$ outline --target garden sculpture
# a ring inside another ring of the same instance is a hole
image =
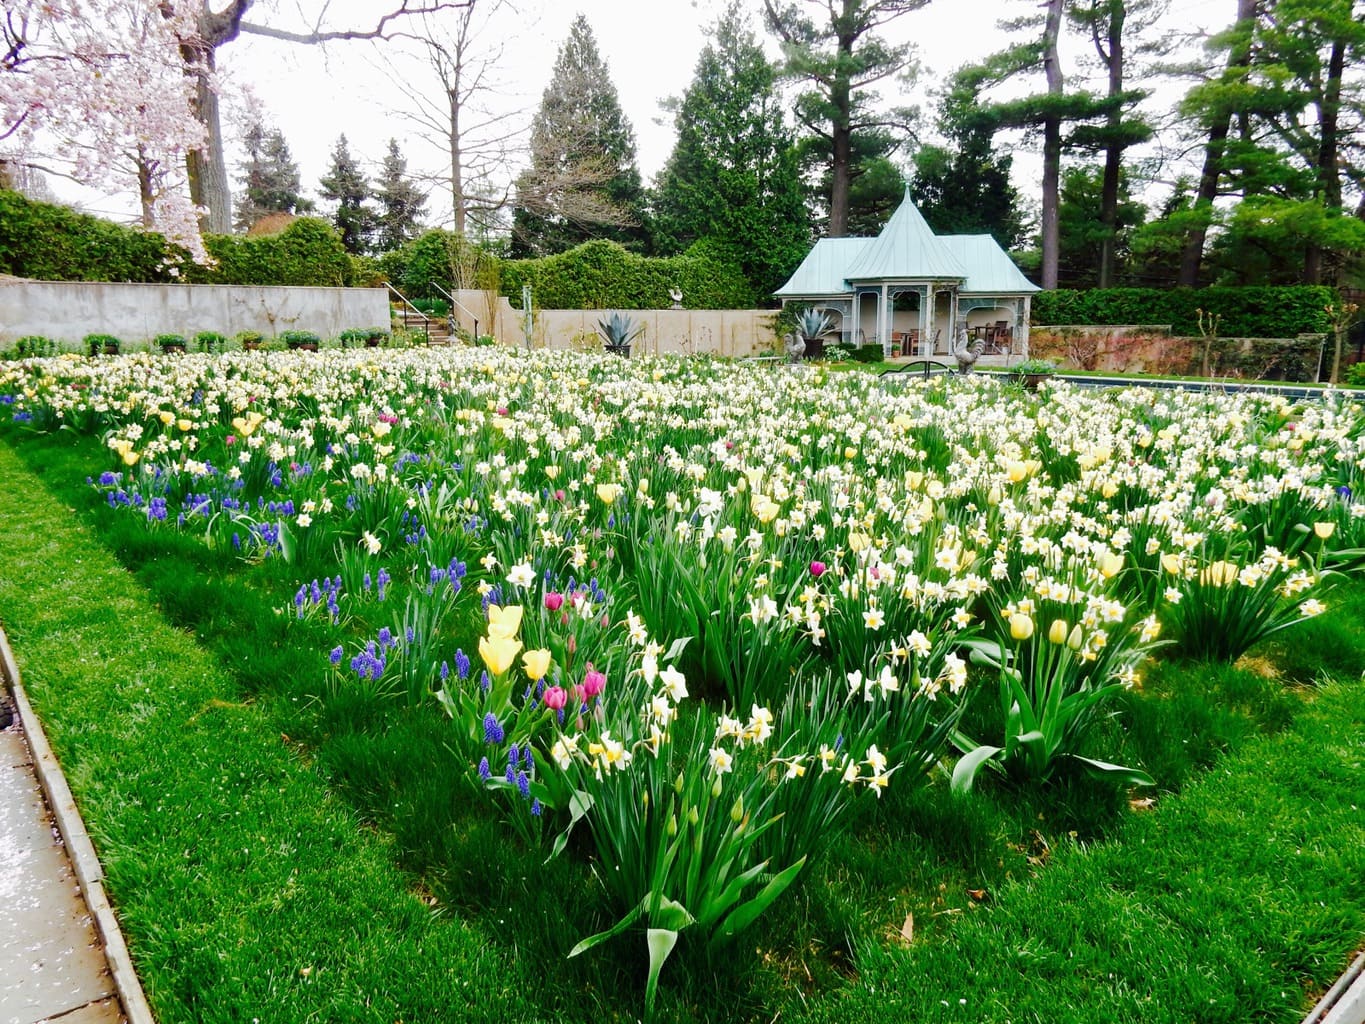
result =
[[[965,327],[958,331],[957,342],[954,348],[954,354],[961,374],[967,374],[972,372],[973,367],[984,350],[986,343],[984,335],[968,342],[968,333]]]
[[[784,336],[784,349],[789,362],[798,363],[803,359],[806,349],[806,342],[796,331]]]

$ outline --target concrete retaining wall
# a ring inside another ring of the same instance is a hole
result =
[[[230,336],[242,330],[257,330],[268,338],[290,329],[309,330],[329,339],[347,328],[389,327],[390,313],[384,289],[301,287],[243,286],[28,281],[0,279],[0,345],[7,345],[26,335],[39,335],[59,341],[79,342],[89,333],[108,333],[126,342],[149,340],[162,333],[192,334],[210,329]]]
[[[770,326],[775,310],[709,310],[665,309],[623,311],[637,325],[644,325],[644,331],[632,343],[632,354],[710,354],[739,357],[774,354],[780,346]],[[610,315],[610,310],[536,310],[530,345],[535,348],[568,349],[603,352],[603,340],[597,329],[598,321]],[[454,293],[458,303],[453,316],[462,328],[473,331],[473,318],[477,316],[480,333],[492,333],[501,344],[525,346],[521,312],[499,296],[494,317],[490,317],[487,297],[481,291],[463,290]]]

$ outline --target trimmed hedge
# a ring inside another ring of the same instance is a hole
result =
[[[1043,291],[1033,297],[1031,322],[1041,325],[1081,325],[1170,324],[1175,335],[1194,336],[1199,334],[1198,309],[1221,317],[1216,333],[1223,337],[1292,338],[1302,333],[1322,333],[1332,328],[1324,307],[1339,300],[1334,290],[1324,286],[1284,286],[1276,287],[1217,287],[1201,289],[1146,289],[1128,288]]]
[[[165,265],[165,241],[160,235],[132,229],[60,206],[32,201],[18,192],[0,189],[0,273],[41,280],[70,281],[125,281],[158,283],[172,280]]]
[[[253,237],[210,235],[205,240],[207,250],[217,261],[217,267],[202,267],[190,262],[182,250],[169,246],[160,234],[108,222],[58,205],[36,202],[12,190],[0,190],[0,273],[39,280],[168,283],[179,279],[169,269],[176,262],[184,267],[180,278],[190,283],[264,285],[339,286],[352,284],[357,267],[345,250],[334,228],[318,218],[298,218],[278,235]]]
[[[536,307],[547,309],[658,309],[671,306],[670,288],[681,288],[686,306],[693,309],[732,309],[753,307],[755,297],[740,268],[697,246],[679,256],[663,258],[643,257],[629,252],[615,242],[594,240],[563,253],[535,259],[511,260],[502,262],[502,293],[518,306],[523,285],[531,285]]]

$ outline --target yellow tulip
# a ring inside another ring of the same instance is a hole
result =
[[[620,484],[608,483],[597,484],[596,493],[599,499],[605,504],[611,504],[615,502],[620,493],[621,489]]]
[[[551,465],[546,467],[545,468],[545,474],[549,479],[553,480],[557,478],[560,472],[560,467],[556,465]]]
[[[519,605],[506,606],[490,605],[488,609],[488,636],[495,638],[513,638],[517,634],[522,620],[523,608]]]
[[[1067,639],[1067,646],[1073,650],[1079,650],[1083,644],[1084,636],[1081,625],[1078,623],[1073,628]]]
[[[171,412],[164,410],[158,413],[158,416],[163,425],[168,426],[175,420],[175,415]]]
[[[480,639],[478,648],[480,655],[490,672],[496,676],[509,670],[523,643],[516,638],[488,636]]]
[[[179,430],[183,432],[187,432],[191,430],[193,426],[192,420],[182,418],[176,421],[176,425]]]
[[[1049,641],[1055,645],[1060,645],[1066,642],[1068,634],[1068,625],[1065,620],[1060,618],[1053,621],[1049,630],[1048,637]],[[1016,639],[1025,639],[1020,637],[1016,637]]]
[[[1107,500],[1114,497],[1117,493],[1119,488],[1117,483],[1112,480],[1106,480],[1101,489],[1102,497]]]
[[[122,452],[122,460],[124,464],[131,467],[136,464],[140,457],[139,453],[130,449]]]
[[[1007,479],[1012,483],[1017,483],[1023,481],[1027,475],[1027,467],[1025,463],[1021,461],[1009,461],[1006,466],[1006,471]]]
[[[1333,535],[1336,526],[1335,522],[1314,522],[1313,527],[1314,534],[1320,539],[1325,540],[1329,538]]]
[[[1228,586],[1237,581],[1240,571],[1237,565],[1228,561],[1220,560],[1211,564],[1201,572],[1200,580],[1202,584],[1223,587]]]
[[[534,682],[545,678],[551,662],[552,656],[550,651],[546,649],[527,650],[523,655],[523,666],[529,678]]]
[[[1163,570],[1169,574],[1175,575],[1181,573],[1181,558],[1176,554],[1170,553],[1166,553],[1161,556],[1160,562]]]
[[[1010,636],[1017,641],[1023,641],[1029,639],[1034,633],[1034,622],[1030,616],[1020,613],[1014,613],[1009,618]]]
[[[1098,568],[1104,578],[1109,579],[1116,575],[1123,566],[1123,555],[1112,552],[1105,552],[1098,558]]]

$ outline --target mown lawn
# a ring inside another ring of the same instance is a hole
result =
[[[148,534],[133,518],[109,511],[83,482],[99,448],[60,436],[0,446],[0,618],[91,827],[150,999],[161,1020],[633,1020],[642,1013],[642,955],[624,937],[572,962],[564,956],[577,939],[611,920],[587,856],[544,861],[463,794],[442,735],[448,724],[433,707],[403,708],[373,697],[330,695],[319,671],[295,653],[309,626],[290,622],[275,607],[293,582],[286,565],[243,566],[184,537]],[[1335,597],[1332,610],[1230,669],[1161,663],[1095,741],[1113,759],[1146,766],[1161,782],[1152,792],[1067,776],[1040,790],[985,779],[972,795],[952,795],[941,777],[863,809],[850,838],[741,942],[754,956],[711,958],[684,943],[668,968],[657,1016],[680,1020],[1296,1021],[1365,938],[1365,689],[1365,587],[1357,580]],[[986,725],[995,711],[986,693],[966,720]]]

